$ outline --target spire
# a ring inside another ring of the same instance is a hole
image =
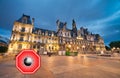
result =
[[[72,21],[72,28],[76,28],[76,23],[74,19]]]
[[[72,20],[74,24],[75,22],[74,18],[73,20]]]
[[[66,29],[67,22],[65,22],[63,28],[64,29]]]
[[[60,23],[59,18],[56,22],[57,28],[58,31],[59,29]]]
[[[33,17],[32,19],[32,25],[34,25],[34,23],[35,19]]]
[[[74,37],[77,37],[77,29],[75,20],[73,18],[72,23],[72,30],[74,34]]]

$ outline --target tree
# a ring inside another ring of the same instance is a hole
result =
[[[120,41],[112,41],[112,43],[111,41],[109,45],[111,49],[112,48],[114,47],[117,48],[119,47],[120,49]]]
[[[0,53],[4,53],[7,52],[8,48],[9,47],[1,46],[0,47]]]
[[[111,47],[105,46],[106,50],[110,51],[109,50],[111,49],[109,48]]]

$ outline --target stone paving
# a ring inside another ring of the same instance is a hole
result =
[[[120,61],[118,60],[113,60],[109,59],[111,60],[102,57],[96,58],[98,56],[92,56],[88,57],[84,55],[81,55],[77,56],[67,56],[69,57],[63,56],[57,56],[47,57],[43,57],[42,60],[44,61],[43,64],[46,65],[47,68],[54,74],[55,78],[120,78]]]
[[[43,66],[34,74],[32,75],[27,75],[27,76],[20,73],[15,67],[15,62],[13,61],[9,61],[1,63],[0,64],[0,78],[120,78],[120,60],[111,60],[111,58],[110,57],[106,58],[99,57],[94,55],[87,55],[71,56],[52,56],[50,57],[41,55],[43,56],[41,56],[42,60],[41,59],[42,63],[41,65]]]

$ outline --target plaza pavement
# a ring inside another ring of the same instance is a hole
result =
[[[0,78],[120,78],[120,61],[119,57],[116,59],[114,59],[110,57],[102,57],[94,55],[80,55],[80,54],[77,56],[50,56],[52,57],[44,56],[42,54],[41,58],[42,63],[41,61],[41,67],[35,74],[31,75],[27,75],[27,76],[22,74],[16,69],[15,65],[15,61],[13,60],[8,61],[4,62],[1,62],[0,65]]]

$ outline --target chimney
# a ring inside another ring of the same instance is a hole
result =
[[[34,20],[36,19],[32,18],[32,25],[34,25]]]

